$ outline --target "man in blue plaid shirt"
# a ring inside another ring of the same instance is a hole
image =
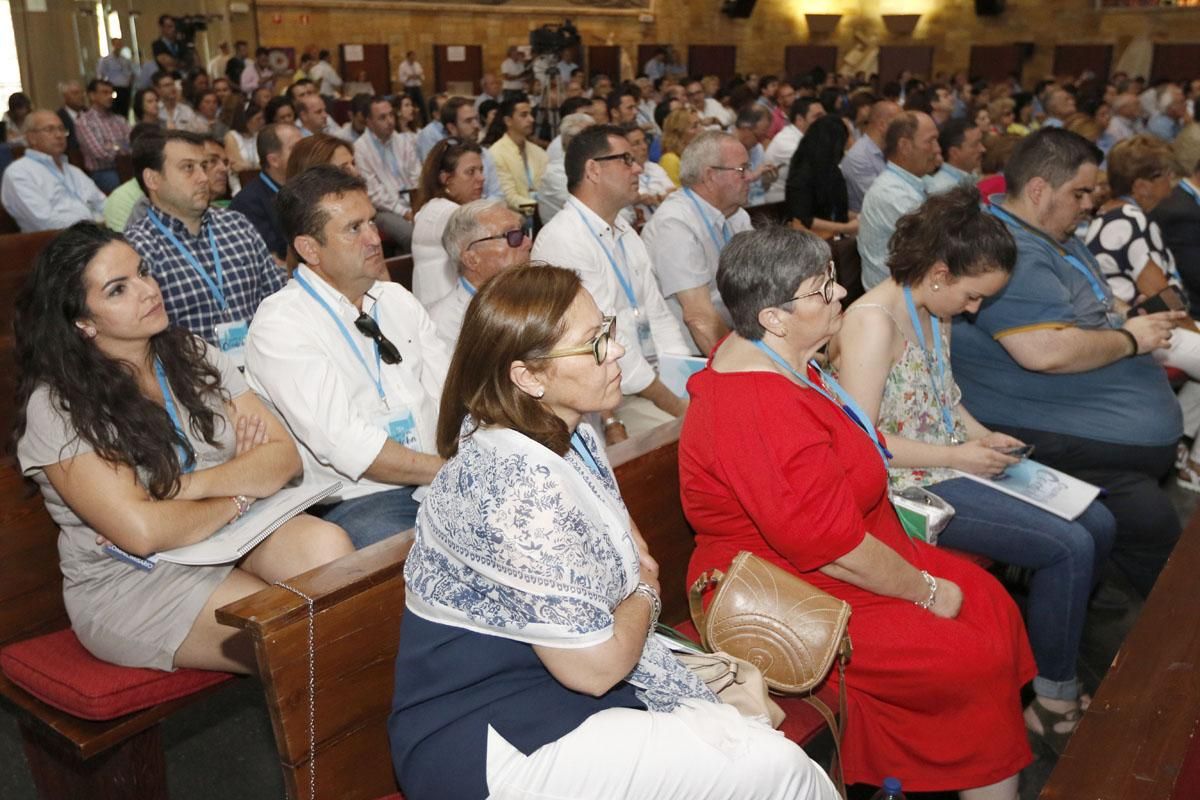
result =
[[[248,325],[260,302],[283,286],[287,277],[250,221],[238,212],[210,208],[203,141],[199,135],[182,131],[167,131],[138,138],[132,151],[135,176],[153,206],[145,218],[124,231],[128,243],[137,251],[158,281],[170,320],[222,349],[241,366],[243,345]]]

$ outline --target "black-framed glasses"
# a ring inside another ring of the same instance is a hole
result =
[[[626,167],[632,167],[636,161],[632,153],[628,152],[599,156],[595,157],[591,159],[598,162],[614,160],[622,160]]]
[[[354,324],[357,330],[374,341],[378,349],[380,358],[385,364],[394,365],[402,362],[402,355],[396,346],[383,334],[375,320],[364,311],[355,319]]]
[[[526,234],[523,228],[516,228],[501,233],[485,237],[473,241],[467,246],[467,250],[474,245],[482,242],[500,239],[504,239],[509,247],[514,249],[519,247],[523,244]]]
[[[836,267],[832,259],[827,266],[826,276],[825,280],[819,289],[798,296],[794,296],[778,304],[779,308],[812,296],[820,295],[826,304],[830,304],[834,298],[837,282],[837,276]]]
[[[743,176],[751,169],[749,165],[736,166],[736,167],[720,165],[710,165],[710,168],[721,171],[732,171],[737,172]]]
[[[579,346],[552,351],[543,358],[552,359],[580,355],[591,354],[595,359],[597,365],[602,365],[607,357],[608,347],[615,318],[614,316],[604,316],[599,333],[589,342]]]

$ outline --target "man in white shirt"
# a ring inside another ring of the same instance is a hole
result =
[[[522,51],[518,46],[514,45],[509,47],[506,58],[502,63],[500,70],[502,78],[502,88],[504,92],[520,93],[526,91],[525,77],[529,69]]]
[[[174,74],[159,71],[153,78],[153,87],[159,98],[159,119],[164,128],[168,130],[192,130],[196,117],[192,108],[186,103],[179,100],[179,93]]]
[[[363,182],[331,165],[320,165],[305,172],[281,189],[278,206],[289,241],[303,261],[286,287],[260,304],[246,340],[246,374],[251,387],[274,405],[300,446],[306,475],[342,482],[335,504],[314,511],[345,529],[358,549],[413,527],[418,506],[417,489],[430,483],[443,461],[436,453],[436,419],[449,356],[425,310],[403,286],[387,280],[379,234],[371,221],[376,213]]]
[[[297,124],[303,137],[307,137],[317,133],[326,133],[349,143],[355,141],[347,135],[341,127],[331,123],[324,99],[314,92],[301,98],[296,102]]]
[[[734,235],[753,228],[745,208],[751,178],[747,151],[734,136],[719,132],[704,132],[690,143],[681,157],[680,177],[683,188],[673,193],[664,200],[643,232],[662,293],[689,334],[689,353],[707,355],[731,327],[731,319],[716,287],[716,272],[721,251]]]
[[[320,50],[317,63],[308,70],[308,77],[317,84],[319,94],[324,97],[332,98],[337,96],[343,84],[343,80],[329,62],[330,54],[328,50]]]
[[[481,199],[461,206],[452,213],[442,234],[442,246],[456,267],[458,279],[454,289],[447,295],[430,306],[429,313],[440,336],[453,353],[470,300],[487,280],[509,267],[528,262],[532,242],[523,229],[523,219],[499,200]]]
[[[376,222],[380,230],[399,245],[403,252],[410,250],[412,234],[412,213],[410,192],[416,189],[420,180],[421,165],[410,137],[395,136],[395,117],[391,102],[382,96],[372,99],[367,121],[367,131],[354,143],[355,165],[366,181],[370,197],[379,213]]]
[[[222,41],[218,46],[219,51],[217,55],[210,60],[207,65],[207,72],[211,79],[215,79],[226,76],[226,68],[231,56],[230,44],[226,41]]]
[[[762,107],[756,104],[745,107],[737,116],[734,135],[747,151],[750,167],[750,185],[746,206],[757,206],[766,203],[766,191],[776,181],[777,169],[766,162],[764,145],[772,120],[771,114]]]
[[[27,147],[23,157],[13,162],[4,170],[0,198],[5,208],[23,232],[63,229],[78,221],[102,221],[105,196],[86,173],[69,163],[65,155],[67,147],[67,131],[57,114],[47,110],[38,110],[27,115],[24,126]]]
[[[406,51],[405,58],[398,67],[398,81],[412,100],[414,104],[423,114],[428,111],[423,95],[423,85],[424,75],[422,65],[417,61],[415,51]]]
[[[561,142],[558,158],[550,158],[537,189],[537,200],[539,217],[544,226],[563,209],[569,197],[565,167],[565,148],[573,137],[596,124],[590,115],[582,113],[572,113],[561,120],[559,138],[555,140]]]
[[[501,103],[501,83],[499,78],[493,73],[485,73],[482,77],[480,82],[481,90],[480,94],[476,97],[474,104],[477,110],[484,101],[491,100],[497,103]]]
[[[1107,128],[1106,133],[1114,145],[1141,132],[1144,128],[1140,116],[1141,106],[1137,96],[1133,94],[1126,93],[1118,96],[1112,104],[1112,118]]]
[[[685,354],[688,347],[678,323],[667,307],[655,281],[648,251],[632,227],[620,215],[621,210],[637,201],[640,169],[622,130],[611,125],[597,125],[575,136],[567,150],[565,164],[571,195],[566,207],[540,232],[532,252],[533,259],[575,270],[603,313],[616,316],[616,334],[626,353],[621,359],[623,401],[616,414],[603,421],[607,441],[612,442],[652,428],[684,413],[688,401],[672,393],[659,378],[655,365],[659,354]]]
[[[658,207],[668,195],[677,188],[665,170],[658,164],[648,160],[649,142],[645,131],[637,126],[626,127],[626,136],[635,159],[642,169],[639,179],[639,198],[634,207],[635,214],[640,216],[640,224],[643,225],[649,221]]]
[[[816,97],[801,97],[793,101],[789,109],[790,123],[778,132],[771,140],[765,151],[765,162],[778,170],[777,178],[766,191],[765,202],[769,203],[782,202],[785,198],[786,182],[791,160],[809,126],[826,113]]]

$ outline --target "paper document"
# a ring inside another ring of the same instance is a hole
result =
[[[997,478],[987,478],[959,471],[960,475],[990,487],[1068,520],[1075,520],[1099,494],[1101,488],[1085,482],[1031,459],[1025,459],[1009,467]]]
[[[707,365],[707,359],[700,357],[669,354],[658,355],[658,365],[659,376],[664,385],[677,396],[687,398],[688,394],[686,386],[688,379],[694,374],[702,370]]]

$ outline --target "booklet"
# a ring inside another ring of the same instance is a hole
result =
[[[257,500],[242,517],[226,525],[201,542],[143,557],[133,555],[113,544],[105,545],[106,554],[149,572],[160,561],[195,566],[224,564],[238,561],[283,524],[316,503],[340,490],[341,482],[306,478],[298,484],[285,487],[270,497]]]
[[[1027,458],[1007,468],[998,478],[987,478],[959,471],[959,475],[983,484],[1068,520],[1075,520],[1099,494],[1101,488],[1085,482],[1033,460]]]
[[[686,385],[689,378],[707,365],[707,359],[695,356],[668,354],[663,353],[658,356],[658,370],[660,379],[667,388],[679,397],[688,397]]]

